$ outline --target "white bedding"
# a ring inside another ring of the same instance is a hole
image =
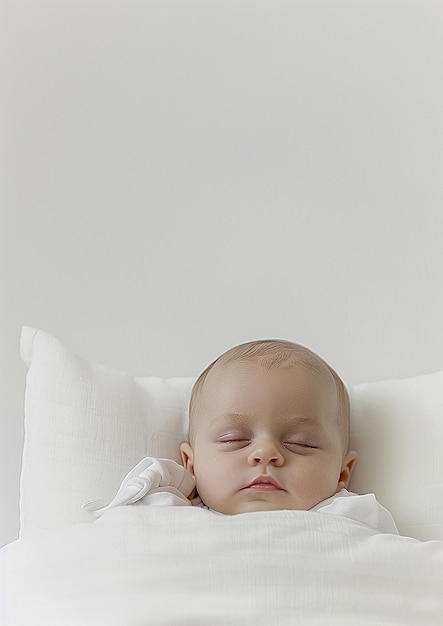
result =
[[[423,542],[394,535],[378,533],[368,526],[344,517],[304,511],[257,512],[233,516],[223,516],[195,507],[129,507],[113,508],[96,522],[77,524],[39,538],[24,538],[2,549],[2,625],[7,626],[132,626],[185,624],[191,626],[228,624],[255,625],[299,624],[304,625],[434,625],[443,624],[443,541]]]

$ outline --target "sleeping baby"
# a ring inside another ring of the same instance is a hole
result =
[[[399,534],[389,512],[379,504],[373,494],[358,495],[346,491],[358,455],[349,448],[350,414],[349,398],[344,384],[336,373],[323,359],[307,348],[288,341],[276,340],[263,340],[245,343],[228,350],[206,368],[193,385],[189,410],[189,440],[181,444],[182,466],[169,459],[145,458],[127,475],[114,499],[109,503],[97,500],[85,503],[84,508],[97,518],[110,508],[129,504],[146,505],[187,505],[202,506],[216,513],[230,515],[260,511],[287,510],[307,510],[349,517],[384,532]]]

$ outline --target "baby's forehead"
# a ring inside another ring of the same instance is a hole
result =
[[[231,406],[233,410],[243,406],[246,411],[253,405],[260,412],[261,403],[271,403],[274,408],[280,406],[282,411],[289,411],[292,405],[297,412],[315,412],[315,407],[328,405],[334,412],[337,401],[337,392],[333,377],[321,367],[313,367],[309,364],[297,362],[268,366],[256,361],[241,361],[237,360],[224,363],[217,363],[208,374],[198,392],[195,404],[206,413],[211,413],[219,407]]]
[[[278,375],[282,374],[282,385],[279,389],[292,388],[292,380],[295,388],[302,386],[308,381],[308,386],[318,390],[330,407],[331,416],[343,433],[346,447],[349,428],[349,402],[346,389],[340,378],[323,359],[310,350],[299,345],[280,342],[276,350],[274,345],[269,349],[253,353],[245,353],[243,345],[228,351],[211,364],[201,375],[194,386],[191,396],[189,416],[191,440],[194,436],[197,425],[201,425],[201,418],[213,412],[217,399],[223,391],[229,389],[233,380],[238,394],[237,375],[240,380],[244,373],[259,369],[262,374],[269,372],[278,385]]]
[[[250,362],[245,363],[233,362],[220,366],[212,372],[212,376],[208,376],[202,389],[197,414],[196,429],[205,429],[225,426],[251,428],[264,423],[285,430],[296,427],[317,428],[335,420],[337,396],[324,373],[298,363],[283,367],[264,368]]]

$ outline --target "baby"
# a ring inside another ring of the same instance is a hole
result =
[[[193,386],[189,412],[189,440],[180,446],[183,467],[168,459],[145,458],[128,474],[114,500],[107,505],[101,501],[90,501],[83,507],[97,517],[110,507],[125,504],[190,504],[203,506],[216,513],[229,515],[261,511],[290,510],[310,510],[347,516],[370,525],[383,532],[398,533],[390,513],[377,502],[373,494],[359,495],[346,491],[357,456],[355,451],[349,450],[350,408],[348,395],[344,384],[334,370],[316,354],[305,347],[284,340],[264,340],[245,343],[228,350],[205,369]]]
[[[309,509],[347,487],[357,454],[349,449],[349,402],[346,390],[340,378],[321,358],[306,348],[287,341],[265,340],[251,342],[232,348],[211,364],[196,381],[191,395],[189,441],[181,445],[182,462],[195,478],[198,494],[205,505],[216,512],[234,514],[260,510]]]

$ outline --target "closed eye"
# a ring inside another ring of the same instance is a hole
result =
[[[314,450],[318,448],[319,447],[311,445],[301,442],[296,442],[286,441],[288,442],[284,442],[284,446],[288,448],[288,449],[292,451],[304,450],[308,451],[309,450]]]
[[[250,444],[250,439],[242,437],[235,437],[229,436],[231,437],[223,437],[218,439],[218,443],[222,444],[222,446],[228,450],[237,450],[245,447]]]
[[[226,443],[243,442],[249,442],[249,440],[245,439],[224,439],[219,441],[221,442],[219,443]]]

